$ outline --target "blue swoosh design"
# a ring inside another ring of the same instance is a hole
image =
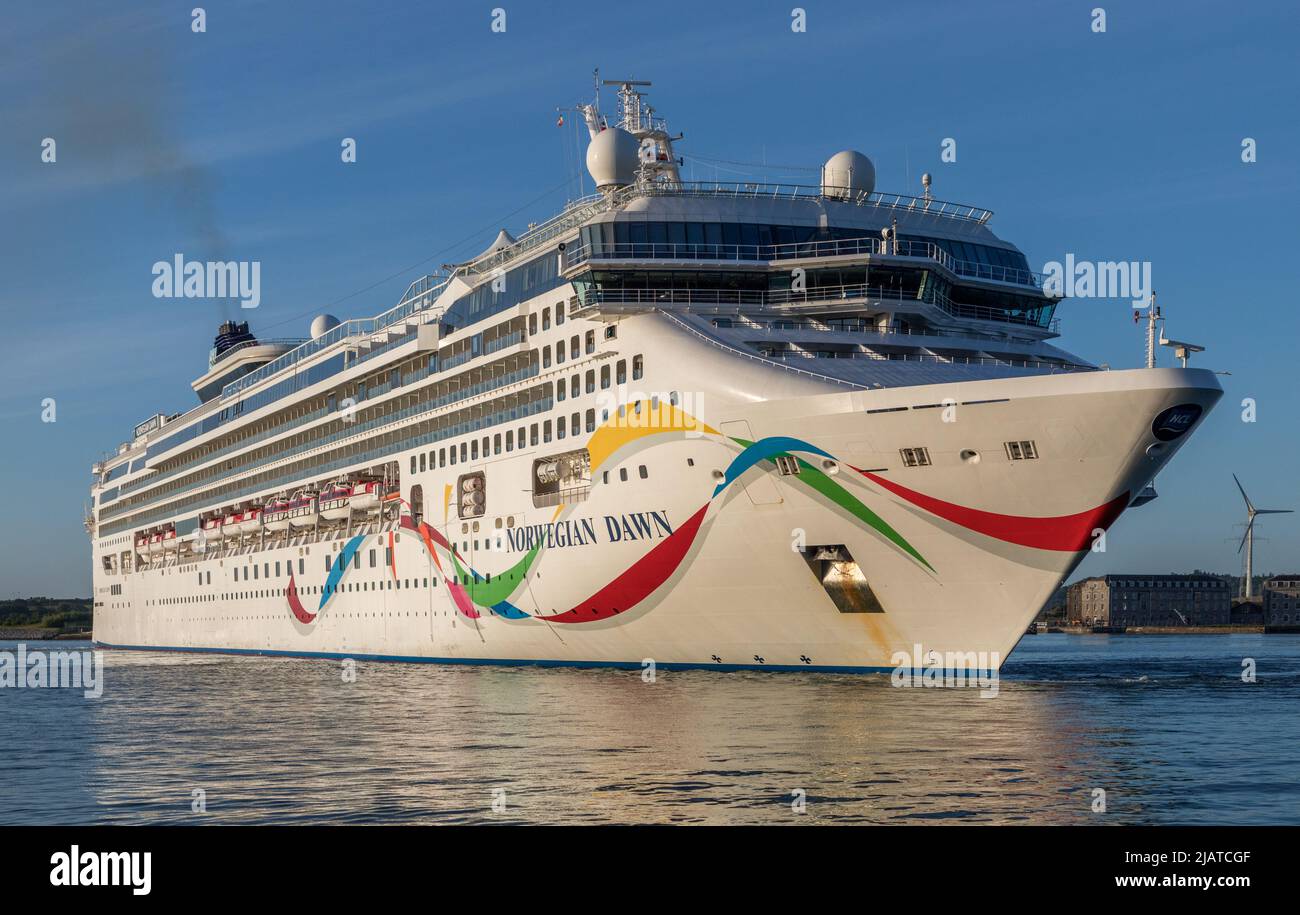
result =
[[[828,458],[833,457],[823,450],[806,442],[790,437],[779,436],[766,438],[755,442],[736,456],[726,470],[724,480],[714,489],[714,498],[746,471],[759,462],[789,451],[798,451],[816,454]]]
[[[324,607],[334,592],[338,584],[365,538],[364,535],[356,535],[345,544],[336,560],[332,566],[326,582],[323,587],[318,611]]]

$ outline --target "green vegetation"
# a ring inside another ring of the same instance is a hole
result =
[[[92,600],[74,598],[56,599],[41,597],[0,600],[0,627],[31,627],[52,628],[70,632],[88,631],[92,625]]]

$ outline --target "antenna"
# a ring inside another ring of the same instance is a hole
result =
[[[1233,473],[1233,478],[1241,494],[1247,509],[1247,522],[1245,532],[1238,549],[1238,554],[1245,550],[1245,566],[1243,580],[1242,596],[1248,599],[1253,596],[1253,551],[1254,541],[1253,526],[1258,515],[1269,514],[1290,513],[1294,510],[1264,509],[1257,509],[1247,495],[1237,476]]]
[[[1147,310],[1146,359],[1146,368],[1156,368],[1156,323],[1164,318],[1156,302],[1156,294],[1154,289],[1151,294]],[[1140,309],[1135,308],[1134,315],[1135,324],[1139,321],[1141,316]]]

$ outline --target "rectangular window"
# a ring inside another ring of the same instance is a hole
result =
[[[611,375],[610,368],[607,364],[601,367],[600,374],[600,385],[601,389],[609,389],[611,382]]]
[[[586,411],[586,431],[589,433],[594,432],[596,427],[595,412],[593,408]]]
[[[579,335],[574,335],[570,341],[570,358],[577,359],[581,354],[581,344]]]
[[[470,443],[470,456],[471,460],[477,460],[479,456],[478,449],[478,439],[473,439]]]
[[[493,437],[493,454],[498,455],[502,453],[502,437],[500,433],[496,433]]]
[[[564,302],[559,302],[555,307],[556,322],[557,326],[564,324],[566,317],[566,310]]]
[[[514,445],[514,430],[507,430],[505,434],[505,447],[507,452],[513,451]]]
[[[425,454],[421,453],[419,457],[419,470],[423,473],[426,469],[426,458]]]
[[[303,576],[305,563],[303,558],[298,558],[298,574]]]
[[[644,360],[642,355],[636,355],[633,359],[633,372],[632,376],[634,381],[639,380],[643,377],[644,367]]]
[[[539,427],[537,423],[533,423],[530,427],[530,435],[529,439],[532,446],[537,446],[539,443]]]
[[[543,347],[542,352],[542,368],[548,368],[551,366],[551,353],[550,346],[548,345]]]
[[[552,439],[552,424],[551,420],[545,420],[543,423],[543,443],[549,443]]]
[[[1037,459],[1038,456],[1035,442],[1031,440],[1026,441],[1013,441],[1004,443],[1008,459],[1013,461]]]
[[[371,568],[375,568],[377,560],[376,554],[376,550],[372,549],[368,551],[369,553],[369,564]]]
[[[566,436],[566,418],[562,415],[556,419],[556,435],[557,439],[564,439]]]
[[[588,330],[585,335],[586,353],[591,354],[595,352],[596,347],[595,334],[594,330]]]
[[[616,367],[616,383],[620,385],[627,383],[627,369],[625,360],[618,360]]]

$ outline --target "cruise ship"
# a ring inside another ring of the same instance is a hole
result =
[[[92,543],[95,642],[107,647],[458,663],[555,664],[861,672],[897,669],[900,656],[951,659],[964,668],[997,668],[1039,610],[1124,511],[1152,499],[1151,482],[1223,393],[1212,371],[1188,367],[1107,370],[1057,346],[1059,300],[1017,247],[993,233],[990,210],[935,199],[927,177],[918,196],[877,192],[872,160],[850,149],[831,155],[809,186],[684,181],[673,134],[646,101],[646,83],[614,82],[618,111],[603,115],[598,98],[575,109],[590,136],[585,163],[597,190],[516,237],[503,230],[480,256],[412,282],[396,306],[371,318],[316,317],[303,340],[258,339],[245,323],[223,323],[186,413],[156,413],[93,470],[93,504],[85,522]]]

